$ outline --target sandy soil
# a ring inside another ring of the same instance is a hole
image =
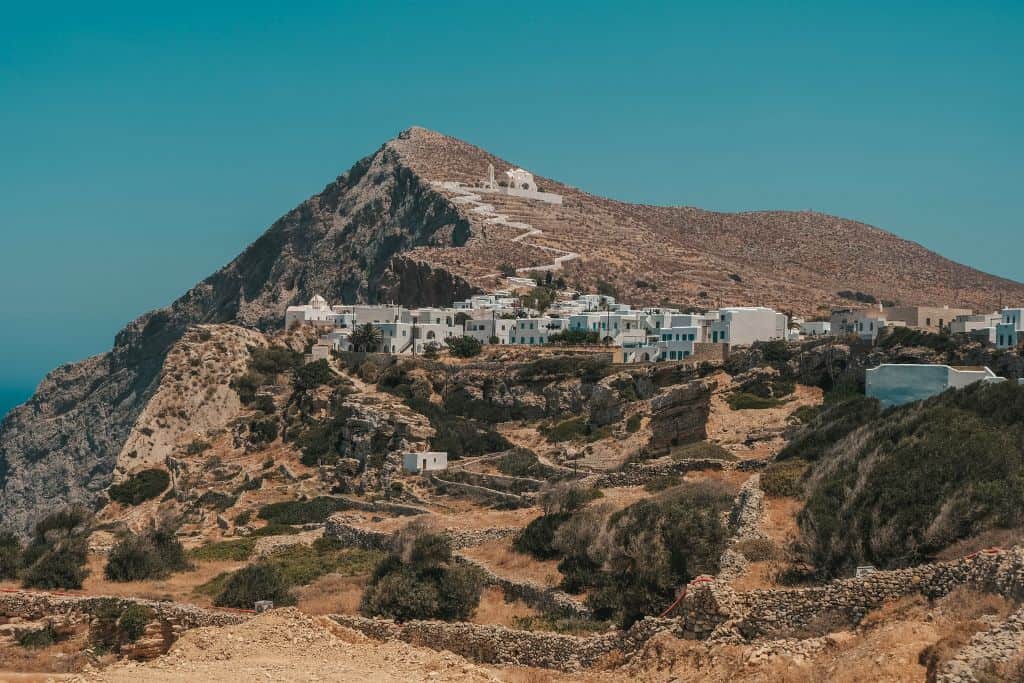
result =
[[[251,683],[255,681],[358,681],[372,682],[395,681],[492,681],[497,679],[483,669],[457,656],[414,647],[401,643],[378,643],[337,625],[322,617],[309,617],[293,608],[273,611],[233,627],[196,629],[183,635],[167,654],[148,663],[121,662],[102,671],[87,671],[71,680],[83,682],[196,681]]]

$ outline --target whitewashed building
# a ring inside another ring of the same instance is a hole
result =
[[[1004,308],[1001,313],[1001,318],[995,329],[996,345],[999,349],[1013,348],[1020,346],[1024,336],[1024,308]]]
[[[719,319],[711,323],[709,341],[713,343],[727,343],[731,346],[749,345],[757,341],[783,340],[787,339],[788,321],[787,316],[765,307],[728,307],[719,309]]]
[[[884,364],[866,371],[866,383],[865,392],[868,397],[876,398],[886,407],[925,399],[952,388],[962,388],[980,381],[989,382],[1002,382],[1006,379],[997,376],[989,368],[980,366],[962,367],[934,364]]]
[[[831,321],[804,321],[800,323],[800,333],[805,337],[812,337],[829,336],[831,333]]]
[[[442,471],[447,469],[447,452],[407,452],[403,454],[403,469],[408,473],[419,473],[433,471]]]

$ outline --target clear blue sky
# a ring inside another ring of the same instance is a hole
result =
[[[721,210],[808,208],[865,220],[987,271],[1024,281],[1024,141],[1024,4],[1017,2],[904,3],[818,2],[616,3],[350,3],[340,2],[203,4],[25,3],[6,6],[0,28],[0,412],[26,396],[48,369],[108,349],[118,328],[138,314],[167,303],[238,253],[275,219],[402,129],[415,123],[461,137],[529,168],[599,194],[637,202],[692,205]]]

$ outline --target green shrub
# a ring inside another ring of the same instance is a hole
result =
[[[260,386],[264,383],[264,379],[261,375],[251,372],[247,373],[232,379],[229,385],[238,395],[240,402],[244,405],[251,405],[256,398],[256,393]]]
[[[255,397],[253,404],[254,409],[269,415],[276,413],[276,405],[273,397],[265,394],[260,395]]]
[[[644,489],[649,492],[658,492],[680,485],[683,480],[679,475],[663,475],[653,479],[644,485]]]
[[[544,475],[545,469],[541,464],[535,453],[524,448],[515,448],[502,456],[497,462],[497,469],[504,475],[519,477],[539,477]]]
[[[196,501],[199,506],[213,509],[219,512],[223,512],[232,506],[237,502],[237,496],[213,490],[207,490]]]
[[[589,426],[586,419],[582,417],[577,417],[568,419],[556,424],[545,431],[544,434],[547,440],[552,443],[556,443],[578,439],[583,437],[589,433]]]
[[[91,519],[90,513],[82,507],[72,506],[46,516],[35,525],[33,537],[23,552],[21,560],[24,571],[22,581],[24,586],[43,589],[80,588],[89,571],[85,568]]]
[[[131,603],[123,611],[118,621],[118,625],[123,632],[126,639],[130,642],[135,642],[144,634],[146,626],[155,616],[154,612],[150,609],[142,605],[135,603]]]
[[[674,601],[677,586],[684,584],[701,574],[715,574],[718,569],[718,560],[726,544],[728,532],[722,520],[722,514],[732,506],[732,495],[724,489],[710,486],[682,486],[637,503],[611,515],[608,521],[608,541],[602,557],[593,559],[589,554],[584,558],[592,562],[599,558],[601,569],[588,603],[597,619],[616,618],[625,628],[646,615],[657,615]],[[637,553],[636,548],[643,548],[643,553]]]
[[[200,454],[211,448],[211,444],[209,442],[199,439],[195,439],[188,444],[185,449],[185,454],[192,456]]]
[[[301,366],[295,372],[295,385],[297,390],[309,390],[329,383],[333,380],[335,376],[328,363],[324,358]]]
[[[254,550],[256,539],[251,537],[228,541],[212,542],[191,550],[188,555],[192,560],[203,561],[243,561],[249,559]]]
[[[339,499],[321,496],[307,501],[292,500],[269,504],[259,510],[258,517],[272,523],[283,524],[302,524],[324,522],[328,516],[347,507],[347,503]]]
[[[401,621],[416,619],[465,620],[475,611],[484,585],[478,569],[455,563],[447,537],[427,532],[423,527],[412,524],[396,537],[396,549],[379,563],[361,600],[360,611],[366,616],[382,616]]]
[[[798,459],[772,462],[761,474],[760,485],[765,494],[770,497],[800,497],[802,490],[802,480],[809,466],[805,461]]]
[[[222,592],[214,600],[214,606],[254,609],[256,601],[269,600],[276,605],[294,605],[297,599],[289,592],[278,566],[265,562],[260,562],[243,568],[234,573],[227,579]]]
[[[819,452],[812,476],[807,479],[806,504],[798,518],[815,564],[827,572],[838,575],[864,563],[887,567],[914,565],[926,561],[955,542],[995,528],[1017,528],[1024,525],[1024,387],[1010,382],[999,384],[976,384],[961,390],[949,391],[922,402],[908,404],[865,419],[872,411],[849,411],[831,415],[851,434]],[[824,423],[830,413],[827,409],[811,424],[829,432],[831,425]]]
[[[165,470],[153,468],[144,470],[134,474],[123,482],[109,487],[108,494],[111,500],[127,505],[134,506],[157,497],[167,488],[170,482],[169,474]]]
[[[783,400],[758,396],[747,392],[736,392],[727,397],[727,402],[732,410],[757,409],[767,409],[777,407],[783,404]]]
[[[818,459],[822,453],[858,427],[874,421],[879,417],[881,410],[879,401],[857,394],[840,396],[820,407],[816,415],[808,420],[778,455],[778,459],[800,459],[812,462]]]
[[[821,408],[817,406],[804,405],[797,408],[791,415],[791,417],[801,424],[808,424],[814,420],[821,412]]]
[[[300,533],[301,529],[295,527],[287,524],[272,522],[262,527],[252,530],[251,537],[262,537],[271,536],[288,535]]]
[[[571,513],[555,513],[543,515],[531,521],[515,538],[512,545],[513,549],[521,553],[528,554],[538,559],[546,560],[558,557],[558,552],[554,546],[555,531],[570,518]]]
[[[548,337],[548,344],[565,346],[584,345],[590,345],[599,343],[600,339],[598,332],[594,331],[570,329],[555,333]]]
[[[48,621],[46,625],[39,629],[22,631],[18,633],[16,638],[17,642],[21,647],[31,649],[39,649],[51,646],[56,643],[60,639],[59,635],[52,622]]]
[[[279,430],[277,420],[272,418],[256,419],[251,422],[249,427],[251,436],[256,443],[264,444],[273,442],[277,438]]]
[[[129,533],[117,542],[110,553],[103,573],[108,580],[120,582],[134,581],[165,577],[172,572],[186,570],[191,568],[181,544],[170,530],[153,530],[147,533],[138,535]]]
[[[268,375],[285,373],[301,366],[303,359],[302,354],[282,346],[271,346],[266,348],[260,347],[250,347],[250,358],[249,365],[250,369],[263,375]]]
[[[21,563],[22,545],[19,539],[15,534],[8,532],[0,532],[0,580],[17,578]]]
[[[699,441],[680,446],[674,447],[671,454],[672,459],[676,461],[691,460],[700,460],[704,459],[734,461],[737,457],[720,445],[706,441]]]
[[[640,430],[643,417],[641,413],[637,413],[630,416],[626,421],[626,431],[629,433],[634,433]]]
[[[482,351],[482,344],[477,338],[466,336],[460,337],[453,337],[445,339],[445,344],[448,346],[450,354],[457,357],[468,358],[479,355]]]

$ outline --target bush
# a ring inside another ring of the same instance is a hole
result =
[[[599,343],[600,339],[599,333],[595,331],[569,329],[549,335],[547,343],[553,345],[569,346],[580,345],[590,345]]]
[[[262,375],[269,375],[285,373],[301,366],[303,361],[303,354],[281,346],[264,347],[250,347],[250,358],[249,365],[250,369]]]
[[[679,475],[663,475],[653,479],[644,485],[644,490],[654,493],[658,492],[681,485],[683,480]]]
[[[283,524],[305,524],[325,521],[328,516],[347,507],[347,503],[339,499],[322,496],[306,501],[293,500],[269,504],[259,510],[258,517],[272,523]]]
[[[555,513],[543,515],[531,521],[515,538],[512,545],[513,549],[520,553],[527,554],[541,560],[548,560],[560,556],[554,545],[555,534],[559,527],[570,518],[571,513]]]
[[[629,433],[634,433],[640,430],[643,416],[639,413],[630,416],[626,421],[626,431]]]
[[[152,610],[142,605],[133,602],[124,609],[118,621],[118,625],[123,632],[126,639],[131,642],[135,642],[144,634],[146,626],[155,616]]]
[[[517,477],[539,477],[544,476],[545,470],[535,453],[524,448],[515,448],[502,456],[497,462],[497,469],[504,475]]]
[[[109,580],[119,582],[137,581],[164,577],[173,572],[191,568],[185,556],[184,548],[170,530],[154,530],[142,535],[129,534],[123,537],[111,550],[104,571],[105,577]]]
[[[767,409],[777,407],[783,404],[785,401],[779,399],[762,397],[748,392],[736,392],[727,397],[727,402],[732,410],[757,409]]]
[[[674,461],[707,459],[732,461],[736,460],[736,456],[720,445],[706,441],[700,441],[673,448],[671,456]]]
[[[547,440],[552,443],[556,443],[578,439],[586,436],[589,432],[589,427],[586,419],[582,417],[576,417],[560,422],[546,430],[542,430]]]
[[[243,568],[232,574],[227,580],[223,590],[214,600],[214,606],[247,609],[254,609],[256,601],[271,600],[276,605],[295,605],[296,599],[289,591],[284,581],[279,568],[266,562],[261,562]]]
[[[86,563],[91,516],[84,508],[72,506],[46,516],[36,524],[32,540],[22,553],[22,564],[25,568],[23,586],[46,589],[69,588],[79,589],[88,573]]]
[[[56,643],[60,639],[59,635],[52,622],[48,621],[46,625],[40,629],[23,631],[19,632],[16,638],[19,645],[24,648],[37,649],[48,647]]]
[[[273,442],[277,438],[279,429],[276,418],[254,419],[250,424],[250,434],[255,442],[264,444]]]
[[[334,374],[326,360],[321,359],[301,366],[295,372],[295,385],[297,390],[309,390],[329,383],[335,378]]]
[[[186,454],[192,456],[203,453],[211,447],[210,443],[200,439],[195,439],[186,446],[185,451]]]
[[[237,496],[212,490],[207,490],[198,498],[196,502],[199,506],[213,509],[219,512],[225,511],[237,502]]]
[[[248,372],[240,376],[232,379],[229,385],[238,394],[240,402],[244,405],[250,405],[256,398],[256,393],[263,382],[263,377],[256,373]]]
[[[108,492],[110,499],[125,505],[134,506],[151,499],[158,497],[168,486],[170,482],[169,474],[164,470],[155,468],[143,470],[133,475],[123,482],[109,487]]]
[[[254,551],[256,538],[247,537],[241,539],[208,543],[189,552],[189,557],[198,561],[246,561]]]
[[[760,485],[765,494],[770,497],[800,497],[802,490],[802,480],[809,466],[805,461],[798,459],[779,461],[770,463],[761,474]]]
[[[426,528],[414,523],[395,536],[395,550],[380,562],[361,600],[360,611],[366,616],[382,616],[401,621],[417,619],[466,620],[476,610],[483,585],[482,577],[475,568],[454,563],[448,537],[427,532]]]
[[[885,567],[907,566],[927,561],[950,545],[992,529],[1009,529],[1024,526],[1024,387],[1010,382],[999,384],[977,384],[893,409],[850,427],[872,411],[823,412],[808,428],[820,427],[828,432],[830,425],[822,423],[830,414],[850,432],[848,437],[823,449],[807,482],[806,503],[799,519],[814,562],[828,573],[839,574],[865,562]]]
[[[17,577],[21,564],[22,544],[17,536],[9,532],[0,532],[0,580],[5,579],[13,579]]]
[[[721,515],[731,507],[732,497],[725,489],[709,486],[683,486],[642,501],[611,515],[608,521],[608,541],[600,559],[602,568],[595,589],[587,599],[597,619],[616,618],[625,628],[646,615],[658,614],[674,601],[676,587],[687,583],[699,574],[715,574],[718,569],[718,560],[725,547],[728,533]],[[643,548],[643,553],[637,553],[636,548]],[[588,554],[584,559],[594,562]]]
[[[445,340],[451,354],[456,357],[467,358],[479,355],[482,351],[482,344],[477,338],[466,336],[460,337],[452,337]]]

